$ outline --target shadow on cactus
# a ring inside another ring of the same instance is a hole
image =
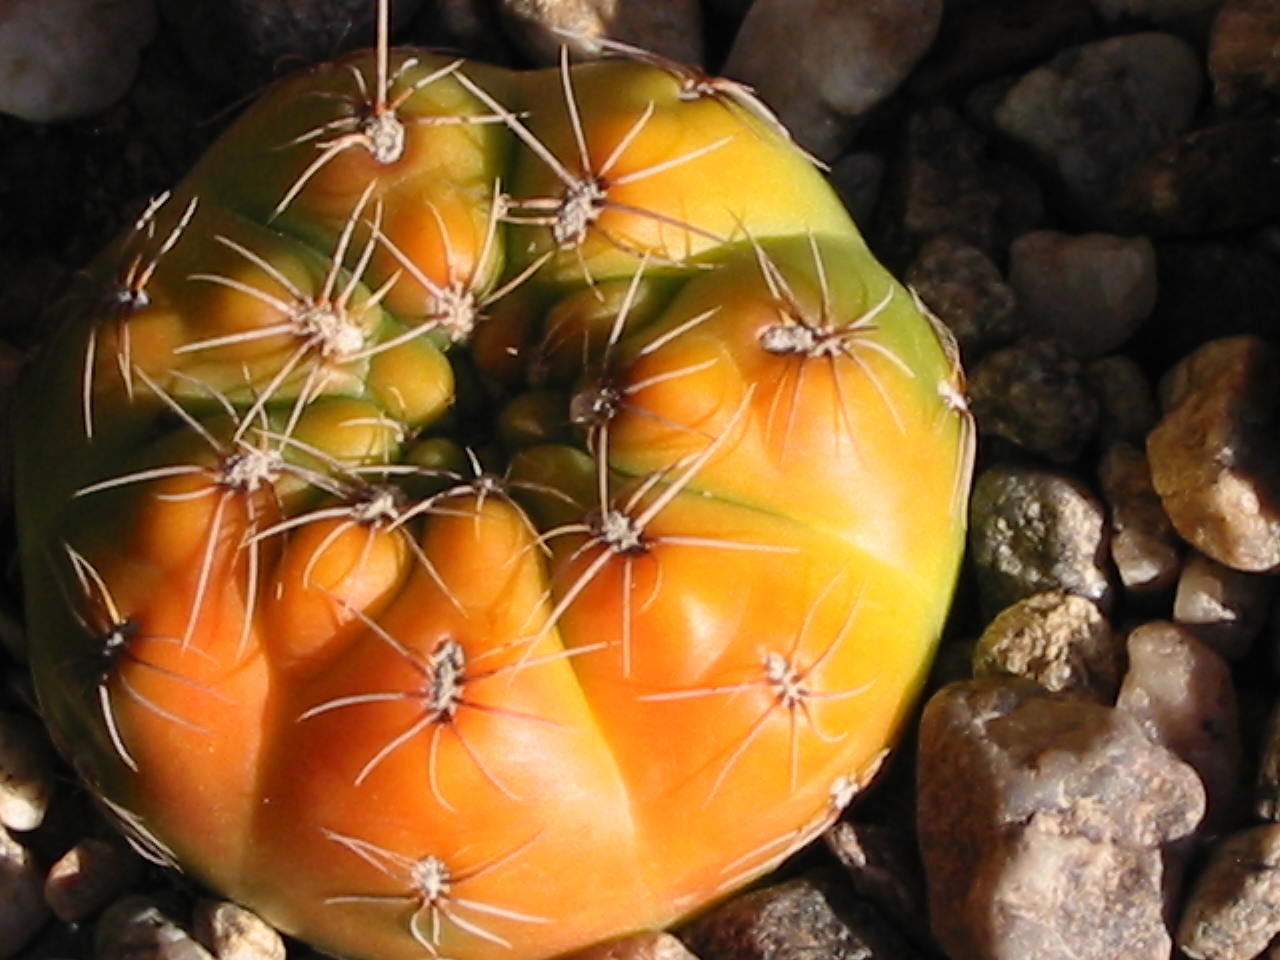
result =
[[[522,74],[384,45],[280,82],[248,110],[172,193],[156,200],[67,297],[64,326],[29,376],[20,417],[19,495],[33,665],[47,722],[78,771],[144,846],[323,950],[363,958],[550,956],[631,930],[667,925],[769,870],[828,826],[874,770],[917,693],[944,617],[960,551],[973,436],[953,349],[919,302],[878,266],[822,177],[746,91],[623,49],[607,60]]]

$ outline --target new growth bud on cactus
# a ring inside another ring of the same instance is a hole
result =
[[[386,46],[281,81],[244,114],[174,192],[154,201],[66,299],[66,323],[29,377],[20,419],[19,489],[33,667],[49,725],[76,769],[138,842],[288,931],[339,955],[364,958],[545,958],[629,930],[667,925],[768,870],[827,826],[875,768],[917,693],[946,610],[961,546],[973,437],[954,351],[918,301],[879,267],[823,179],[746,90],[637,53],[526,74]]]

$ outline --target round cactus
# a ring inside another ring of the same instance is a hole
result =
[[[668,924],[768,870],[828,825],[877,765],[917,693],[946,610],[960,551],[973,436],[953,349],[920,303],[878,266],[820,174],[744,89],[630,50],[601,61],[523,74],[386,46],[281,81],[240,117],[175,191],[155,201],[66,297],[66,322],[29,376],[19,417],[19,497],[33,669],[50,729],[80,774],[140,845],[327,951],[362,958],[547,957],[622,932]]]

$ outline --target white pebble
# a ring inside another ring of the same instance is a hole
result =
[[[0,824],[16,831],[28,831],[37,828],[44,820],[54,788],[53,775],[48,746],[34,721],[11,712],[0,712]]]

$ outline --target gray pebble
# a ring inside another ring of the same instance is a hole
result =
[[[1151,32],[1110,38],[1063,51],[1046,64],[1024,75],[1008,92],[995,111],[994,120],[1003,132],[1041,153],[1078,200],[1103,206],[1111,199],[1125,171],[1164,146],[1188,128],[1198,103],[1202,82],[1199,60],[1189,44],[1171,34]]]
[[[1098,417],[1098,402],[1084,381],[1081,361],[1053,340],[1028,340],[989,353],[971,371],[969,383],[971,406],[982,436],[1000,438],[1028,452],[1062,464],[1074,462],[1093,435]]]
[[[1232,806],[1239,784],[1241,748],[1237,705],[1230,667],[1218,653],[1187,630],[1171,623],[1156,621],[1136,627],[1126,639],[1129,665],[1115,706],[1134,717],[1153,741],[1167,747],[1197,771],[1206,790],[1207,822],[1216,827],[1233,811]]]
[[[1166,376],[1164,391],[1164,417],[1148,437],[1147,447],[1153,483],[1175,528],[1182,537],[1214,560],[1240,570],[1263,572],[1280,568],[1280,363],[1280,350],[1256,337],[1242,336],[1211,341],[1187,357]]]
[[[44,880],[44,899],[56,915],[66,923],[82,920],[124,895],[141,876],[142,862],[136,853],[123,841],[87,838],[78,842],[52,865]]]
[[[154,37],[156,25],[155,0],[118,0],[108,3],[85,3],[80,0],[42,0],[38,3],[7,3],[0,6],[0,77],[0,112],[41,124],[101,113],[126,95],[138,71],[140,53]]]
[[[1099,439],[1104,443],[1120,440],[1144,445],[1146,435],[1158,420],[1158,413],[1150,380],[1134,360],[1124,354],[1112,354],[1089,361],[1084,368],[1085,380],[1097,399],[1100,409],[1098,429]]]
[[[1110,552],[1121,584],[1126,592],[1137,597],[1163,595],[1174,586],[1181,568],[1180,543],[1152,485],[1145,449],[1123,440],[1117,440],[1106,448],[1098,464],[1099,488],[1110,512],[1111,522]]]
[[[43,822],[54,790],[54,778],[50,744],[36,722],[16,713],[5,711],[0,713],[0,825],[16,831],[32,831]]]
[[[932,44],[941,19],[943,0],[881,0],[873,5],[855,0],[756,0],[745,17],[723,69],[724,75],[748,83],[777,114],[802,146],[827,162],[835,158],[850,139],[857,118],[892,94]]]
[[[949,685],[929,700],[922,719],[918,761],[920,846],[925,863],[933,931],[950,960],[1168,960],[1172,944],[1165,922],[1169,890],[1166,860],[1173,845],[1192,835],[1204,812],[1204,792],[1196,773],[1168,750],[1151,742],[1131,716],[1114,709],[1080,700],[1054,698],[1032,683],[1015,679],[989,679]]]
[[[116,901],[107,909],[97,923],[94,933],[95,960],[214,960],[213,955],[180,926],[155,902],[143,896],[131,895]]]
[[[1020,331],[1014,291],[1004,280],[995,262],[982,250],[955,234],[941,234],[926,241],[906,273],[906,280],[953,333],[965,358],[971,362],[993,347],[1005,344],[1015,339]]]
[[[1229,660],[1239,660],[1246,656],[1265,625],[1275,590],[1275,581],[1272,577],[1231,569],[1195,551],[1184,562],[1174,599],[1173,616],[1175,620],[1189,627],[1202,639]]]
[[[1058,591],[1037,594],[1019,601],[999,613],[988,625],[974,647],[973,677],[1015,676],[1030,680],[1051,692],[1108,703],[1113,700],[1121,679],[1121,647],[1105,617],[1093,602],[1082,597]]]
[[[1193,887],[1178,929],[1178,947],[1193,960],[1253,960],[1280,931],[1280,824],[1273,823],[1247,829],[1231,836],[1216,847],[1208,865]]]
[[[508,34],[517,45],[538,64],[556,64],[561,46],[568,45],[577,55],[594,56],[599,54],[599,39],[610,39],[632,45],[682,63],[700,65],[703,61],[701,14],[696,0],[665,0],[661,4],[641,0],[500,0],[498,8]]]
[[[14,957],[40,930],[50,917],[42,896],[42,875],[34,854],[11,836],[4,828],[0,827],[0,960]]]
[[[1125,237],[1099,233],[1075,235],[1043,230],[1023,234],[1012,243],[1009,254],[1009,281],[1016,294],[1021,322],[1029,336],[1056,339],[1080,357],[1096,357],[1110,352],[1126,343],[1152,311],[1157,294],[1155,250],[1149,240],[1143,236]]]
[[[699,957],[739,960],[811,960],[817,956],[827,960],[914,960],[916,955],[869,905],[852,899],[819,877],[802,877],[733,898],[692,922],[680,936]]]
[[[219,960],[285,960],[286,948],[281,935],[255,913],[237,904],[226,901],[204,900],[197,904],[193,916],[193,935]]]
[[[1077,479],[1064,473],[1011,465],[995,465],[979,475],[972,498],[969,541],[983,607],[989,617],[1022,598],[1046,591],[1061,590],[1094,600],[1105,613],[1109,608],[1112,589],[1107,572],[1107,526],[1101,502]]]
[[[1214,21],[1208,54],[1208,68],[1215,100],[1223,109],[1245,111],[1277,104],[1280,100],[1280,14],[1280,6],[1272,0],[1227,0]]]

